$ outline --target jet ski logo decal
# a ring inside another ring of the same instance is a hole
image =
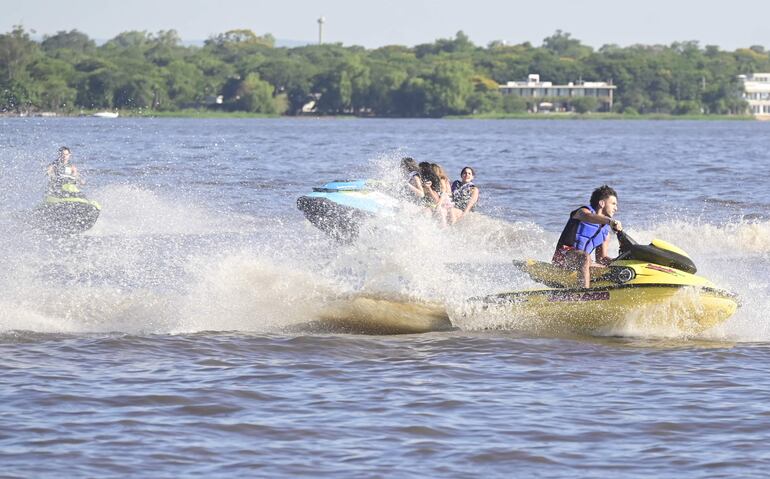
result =
[[[644,268],[671,274],[677,276],[682,276],[678,271],[665,267],[654,264],[647,264]]]
[[[550,294],[548,298],[548,302],[576,302],[599,301],[605,301],[610,299],[610,295],[609,291],[583,292],[563,292],[559,291]]]

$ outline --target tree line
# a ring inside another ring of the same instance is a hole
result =
[[[304,106],[312,102],[313,114],[406,117],[436,117],[484,113],[519,113],[534,107],[525,98],[501,94],[497,86],[535,73],[554,84],[583,81],[608,81],[617,86],[613,111],[628,114],[735,114],[745,112],[738,75],[770,70],[770,54],[761,45],[724,52],[714,45],[702,47],[695,40],[664,45],[603,46],[597,50],[558,30],[539,45],[492,42],[485,47],[474,45],[462,31],[450,38],[411,47],[394,45],[374,49],[336,44],[310,45],[294,48],[276,47],[272,34],[258,35],[250,30],[234,30],[209,37],[202,46],[185,46],[175,30],[153,32],[127,31],[100,45],[78,30],[62,31],[36,42],[21,25],[0,36],[0,111],[22,113],[45,111],[68,113],[98,109],[173,111],[190,108],[292,115],[302,114]],[[588,112],[597,105],[576,100],[575,109]]]

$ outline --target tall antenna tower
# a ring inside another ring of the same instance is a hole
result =
[[[317,21],[319,26],[318,35],[318,43],[321,44],[323,43],[323,26],[325,22],[326,21],[324,16],[321,16]]]

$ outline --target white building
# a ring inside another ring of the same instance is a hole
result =
[[[613,92],[618,87],[606,82],[580,82],[576,83],[570,82],[565,85],[554,85],[550,82],[541,82],[539,74],[530,74],[526,82],[510,81],[498,87],[503,95],[514,95],[532,99],[542,98],[542,102],[533,101],[535,109],[552,109],[564,111],[570,108],[569,103],[571,99],[578,97],[593,97],[597,99],[600,111],[611,111],[613,104]],[[551,104],[553,100],[557,104]]]
[[[741,75],[737,78],[742,81],[744,89],[741,97],[748,102],[748,111],[755,116],[770,118],[770,73],[756,73],[748,75]]]

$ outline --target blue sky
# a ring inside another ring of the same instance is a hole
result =
[[[107,40],[124,31],[135,30],[157,31],[175,28],[184,41],[197,41],[231,29],[248,28],[259,34],[270,33],[278,39],[311,42],[317,41],[319,16],[325,16],[324,41],[375,48],[389,43],[410,46],[452,36],[461,29],[478,45],[486,45],[493,39],[516,43],[527,41],[539,46],[543,39],[559,29],[595,48],[611,43],[623,46],[634,44],[669,44],[675,41],[697,40],[702,45],[715,45],[728,50],[759,44],[770,50],[770,0],[734,0],[725,4],[690,0],[650,0],[627,2],[552,0],[543,2],[527,1],[394,0],[377,2],[362,0],[270,0],[66,0],[0,0],[0,31],[7,32],[17,23],[36,31],[38,36],[64,30],[78,29],[95,39]]]

